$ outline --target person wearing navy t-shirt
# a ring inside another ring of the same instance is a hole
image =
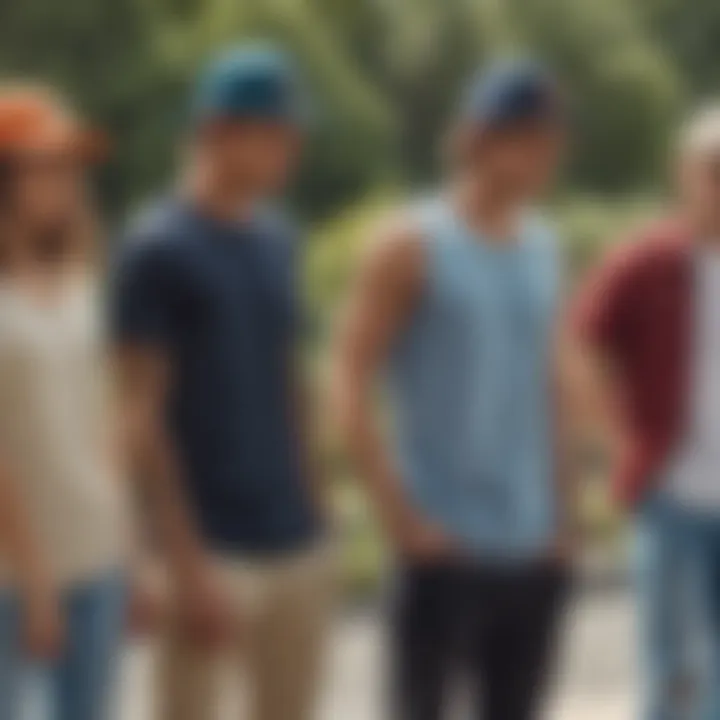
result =
[[[271,206],[291,176],[301,148],[306,109],[292,60],[273,47],[256,45],[233,49],[212,62],[201,76],[194,93],[186,159],[178,189],[146,211],[131,227],[120,251],[113,293],[113,324],[134,458],[146,482],[150,514],[166,559],[172,588],[172,613],[159,664],[159,717],[175,720],[201,720],[218,701],[215,691],[217,651],[228,658],[234,649],[248,676],[253,718],[265,720],[311,719],[330,593],[330,571],[323,538],[319,497],[305,437],[307,429],[294,359],[299,324],[295,277],[299,240],[290,223]]]
[[[456,687],[465,688],[473,708],[464,716],[492,720],[534,720],[541,716],[567,589],[574,546],[572,482],[566,469],[566,381],[561,370],[555,330],[560,313],[562,265],[556,232],[535,207],[554,180],[567,142],[567,113],[559,84],[550,70],[531,60],[504,60],[480,70],[468,85],[449,130],[447,173],[434,194],[400,210],[377,237],[360,272],[336,340],[333,395],[336,419],[395,560],[388,644],[388,720],[442,720],[454,715]],[[379,385],[386,390],[390,430],[373,398]]]

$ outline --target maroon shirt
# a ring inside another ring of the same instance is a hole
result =
[[[625,433],[626,444],[613,484],[617,495],[623,502],[633,505],[640,501],[652,486],[667,459],[682,438],[687,414],[693,308],[693,272],[690,233],[677,221],[665,221],[643,232],[631,242],[616,248],[583,289],[576,309],[575,326],[583,338],[602,350],[611,359],[618,373],[619,387],[619,414]]]

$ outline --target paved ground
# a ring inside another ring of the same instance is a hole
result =
[[[558,678],[557,698],[549,718],[567,720],[631,720],[636,717],[637,685],[635,621],[632,602],[627,594],[595,596],[579,601],[574,611],[569,615],[565,634],[566,642],[561,671]]]
[[[558,677],[556,698],[547,716],[550,720],[632,720],[635,698],[634,623],[630,600],[625,593],[615,592],[582,597],[568,618],[566,633],[567,642],[562,669]],[[379,694],[383,673],[380,626],[376,614],[358,613],[339,621],[329,665],[327,691],[320,720],[377,720],[382,716],[379,710]],[[124,687],[123,720],[146,720],[149,699],[146,679],[149,660],[147,651],[138,650],[128,658]]]

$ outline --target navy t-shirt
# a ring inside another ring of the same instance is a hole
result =
[[[143,216],[122,246],[115,275],[112,322],[116,343],[162,347],[171,361],[173,380],[167,418],[182,465],[185,487],[205,540],[217,551],[263,553],[294,551],[317,532],[317,519],[304,472],[293,410],[291,370],[296,328],[295,266],[295,237],[286,225],[268,214],[245,224],[221,222],[204,215],[188,203],[172,198]]]

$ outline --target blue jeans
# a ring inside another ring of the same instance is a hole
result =
[[[718,720],[720,716],[720,515],[707,514],[683,508],[670,499],[657,496],[648,501],[641,511],[638,523],[637,572],[640,606],[640,625],[643,638],[646,706],[644,720]]]
[[[21,607],[16,597],[10,592],[0,594],[0,720],[47,717],[37,712],[36,705],[46,699],[50,716],[54,720],[106,720],[109,716],[110,699],[124,628],[126,590],[123,575],[119,572],[113,572],[68,591],[63,599],[66,624],[65,646],[60,658],[48,663],[36,663],[23,656]]]

